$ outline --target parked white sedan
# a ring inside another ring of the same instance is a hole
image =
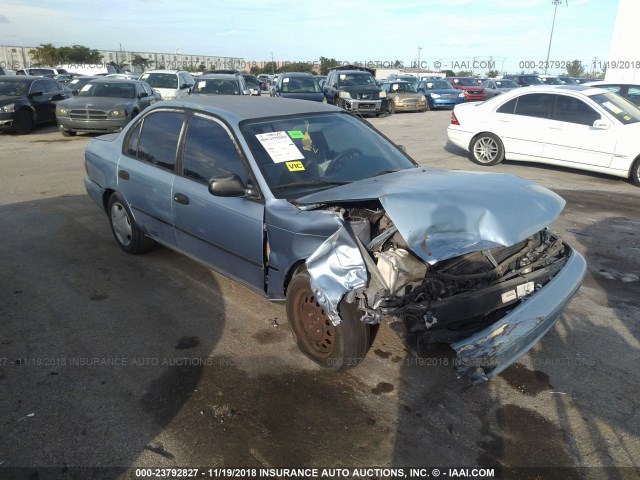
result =
[[[587,86],[567,85],[521,88],[505,93],[488,101],[462,104],[457,105],[452,113],[452,119],[447,131],[449,139],[452,143],[470,152],[472,162],[487,166],[498,164],[504,159],[546,163],[608,174],[632,179],[635,185],[640,186],[640,109],[625,99],[606,90]]]

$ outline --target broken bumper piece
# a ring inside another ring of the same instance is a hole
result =
[[[544,336],[555,324],[565,307],[578,290],[586,271],[586,260],[577,251],[572,251],[563,269],[540,290],[521,303],[499,321],[463,340],[452,344],[458,358],[458,376],[469,378],[473,384],[478,384],[498,374],[517,360]]]

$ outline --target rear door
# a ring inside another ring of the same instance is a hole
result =
[[[175,246],[172,219],[173,202],[171,197],[179,142],[185,114],[178,110],[157,110],[148,115],[131,130],[125,141],[125,150],[120,158],[118,166],[118,189],[123,195],[131,210],[137,224],[147,235],[169,246]]]
[[[213,196],[208,189],[210,178],[237,174],[246,186],[255,184],[227,127],[215,118],[195,113],[189,121],[185,136],[180,174],[175,178],[172,197],[176,240],[178,249],[209,267],[237,280],[254,290],[265,293],[263,227],[264,205],[257,195],[242,197],[223,197]]]
[[[531,93],[516,97],[499,107],[496,112],[496,132],[503,141],[507,158],[512,159],[538,161],[542,156],[547,133],[552,100],[552,95],[544,93]]]

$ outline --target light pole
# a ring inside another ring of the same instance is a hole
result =
[[[552,5],[554,5],[554,12],[552,26],[549,43],[548,49],[545,66],[545,74],[547,74],[547,70],[548,66],[550,51],[552,40],[554,28],[557,9],[557,6],[562,3],[562,0],[552,0]]]
[[[422,48],[423,47],[418,47],[418,60],[417,64],[418,72],[421,70],[420,63],[420,56]]]
[[[272,76],[275,75],[274,68],[274,63],[273,52],[271,52],[271,62],[272,72]]]

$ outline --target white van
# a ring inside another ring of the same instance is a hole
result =
[[[190,94],[191,90],[195,83],[194,79],[190,73],[185,71],[171,70],[150,70],[145,72],[140,76],[139,80],[144,81],[154,89],[159,92],[163,100],[172,100],[186,96]]]

